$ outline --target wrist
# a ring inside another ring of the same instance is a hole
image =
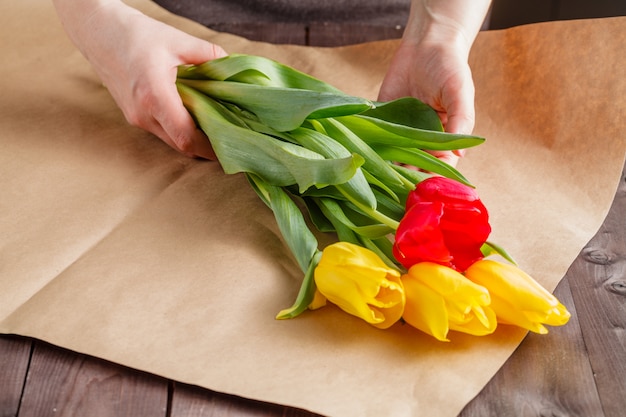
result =
[[[102,17],[115,11],[125,9],[130,7],[118,0],[53,0],[54,6],[64,29],[70,38],[80,49],[84,40],[94,36],[102,24],[99,23],[100,20],[107,20],[108,18]]]
[[[53,0],[64,29],[70,39],[81,53],[95,66],[104,59],[108,59],[116,54],[116,50],[121,49],[118,41],[130,23],[131,16],[141,13],[120,0],[82,0],[77,2],[73,0]]]
[[[402,40],[405,45],[428,45],[448,49],[454,49],[457,54],[468,56],[474,41],[487,13],[491,0],[413,0],[407,25]]]

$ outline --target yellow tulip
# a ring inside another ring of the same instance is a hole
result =
[[[324,249],[319,263],[314,272],[314,278],[318,291],[330,301],[348,313],[361,318],[376,327],[384,329],[389,327],[399,320],[404,309],[405,298],[399,271],[388,266],[373,252],[363,247],[346,242],[339,242],[328,246]]]
[[[457,331],[479,336],[489,334],[495,330],[497,323],[495,314],[489,306],[490,302],[489,292],[485,288],[470,281],[457,271],[449,267],[429,262],[422,262],[412,266],[402,278],[406,297],[406,303],[403,318],[407,323],[432,336],[441,341],[450,341],[447,337],[449,330]]]
[[[552,326],[564,325],[570,319],[570,314],[565,307],[549,292],[530,276],[516,266],[491,260],[484,259],[474,263],[464,272],[468,279],[487,288],[492,296],[492,306],[500,323],[515,325],[543,335],[548,332],[544,324]]]

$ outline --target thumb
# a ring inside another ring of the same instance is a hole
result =
[[[179,52],[181,60],[189,64],[200,64],[205,62],[211,60],[227,56],[227,52],[219,45],[199,39],[197,39],[197,42],[186,42],[183,47]]]
[[[471,113],[458,114],[454,113],[448,116],[448,118],[445,131],[449,133],[468,134],[468,135],[472,133],[474,126],[474,117],[473,112]],[[467,151],[465,149],[458,149],[453,151],[456,156],[463,157]]]

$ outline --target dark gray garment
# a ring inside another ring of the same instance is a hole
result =
[[[155,0],[155,2],[176,14],[190,18],[209,27],[216,24],[233,23],[264,22],[297,23],[327,22],[340,23],[357,22],[388,26],[405,26],[410,6],[410,0]]]

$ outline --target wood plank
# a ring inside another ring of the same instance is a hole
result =
[[[570,281],[573,297],[575,301],[583,334],[605,412],[607,416],[623,416],[626,408],[626,333],[626,171],[624,171],[610,211],[598,233],[584,249],[582,254],[573,267],[576,272]]]
[[[175,383],[172,393],[171,413],[169,417],[211,417],[215,416],[226,417],[322,417],[317,414],[303,410],[239,397],[220,393],[185,384]]]
[[[29,365],[32,343],[29,339],[18,336],[6,335],[0,336],[0,417],[16,416],[19,410],[21,398],[27,371]]]
[[[569,286],[568,277],[572,275],[568,272],[555,291],[556,295],[572,313],[572,318],[568,324],[561,327],[551,328],[548,335],[529,334],[514,353],[476,398],[465,407],[460,416],[465,417],[500,416],[562,416],[571,415],[599,417],[603,415],[602,407],[596,388],[591,367],[588,359]]]
[[[150,417],[167,416],[168,389],[167,380],[138,372],[112,363],[58,348],[36,340],[19,415],[21,417],[74,416],[87,416],[110,417],[117,416]]]

